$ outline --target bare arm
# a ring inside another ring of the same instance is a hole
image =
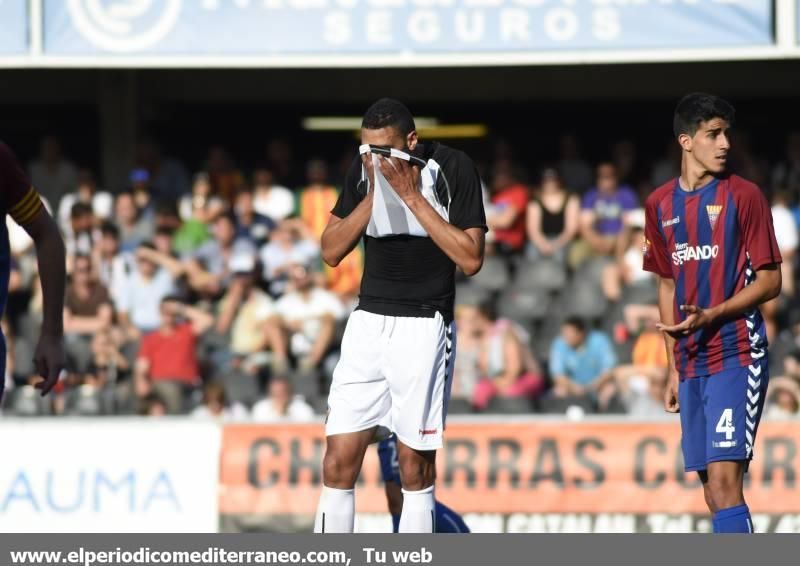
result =
[[[609,253],[612,249],[608,242],[607,242],[595,231],[594,227],[596,216],[593,210],[583,210],[580,214],[580,231],[583,238],[590,244],[592,248],[603,253]]]
[[[134,384],[136,393],[138,397],[144,397],[149,393],[151,389],[149,377],[150,363],[146,358],[140,357],[136,359],[134,371]]]
[[[427,200],[421,196],[410,199],[407,204],[412,212],[437,246],[468,276],[476,274],[481,268],[484,257],[484,246],[485,234],[483,228],[470,228],[463,230],[446,222],[433,208]]]
[[[169,255],[146,247],[142,247],[137,250],[137,255],[146,259],[168,270],[176,278],[180,277],[185,273],[186,268],[184,263]]]
[[[104,304],[99,307],[97,315],[92,317],[80,316],[73,316],[68,308],[64,310],[64,327],[66,332],[78,334],[94,334],[111,326],[113,311],[110,304]]]
[[[434,242],[468,277],[479,271],[483,263],[485,234],[483,227],[462,229],[446,222],[422,195],[419,189],[419,169],[412,166],[406,161],[393,157],[388,159],[381,156],[379,159],[381,172],[397,194],[405,203]]]
[[[192,330],[195,335],[200,335],[204,333],[213,326],[214,317],[210,314],[201,309],[187,305],[179,305],[179,314],[183,316],[189,320],[192,326]]]
[[[321,327],[318,335],[309,354],[312,361],[316,364],[321,362],[333,339],[335,328],[335,319],[330,315],[324,315],[321,320]]]
[[[713,324],[719,324],[749,312],[757,308],[762,304],[778,296],[781,290],[781,272],[778,265],[772,264],[763,267],[757,271],[755,281],[721,304],[705,309],[699,307],[695,305],[680,305],[681,310],[687,313],[685,320],[679,324],[660,325],[660,330],[676,337],[689,335]]]
[[[227,294],[222,300],[222,308],[217,321],[216,329],[219,334],[224,335],[228,332],[232,324],[241,305],[244,294],[244,288],[242,284],[235,280],[232,284]]]
[[[555,243],[557,247],[561,248],[572,242],[578,233],[580,228],[580,204],[579,200],[575,195],[569,196],[565,212],[565,226],[564,230],[559,236]]]
[[[781,271],[778,265],[773,264],[756,271],[756,278],[754,282],[746,287],[729,299],[712,309],[714,320],[724,321],[752,311],[764,303],[775,298],[780,294],[782,286],[782,278]]]
[[[499,213],[492,215],[487,219],[487,223],[490,229],[496,230],[497,229],[505,229],[510,227],[516,220],[521,212],[522,211],[515,206],[510,204]]]
[[[504,339],[503,351],[504,359],[504,371],[502,375],[494,377],[495,384],[501,391],[512,385],[519,377],[522,373],[523,365],[523,357],[521,349],[521,345],[512,331],[508,330],[505,334]]]
[[[541,229],[542,217],[542,213],[541,206],[536,202],[531,202],[528,206],[528,210],[526,222],[527,230],[527,234],[530,241],[539,249],[546,248],[548,243]]]
[[[365,232],[371,216],[374,191],[369,191],[367,195],[346,218],[339,218],[332,215],[321,237],[321,251],[323,260],[331,267],[336,267],[346,255],[350,253]]]
[[[66,261],[64,244],[56,223],[43,207],[28,223],[23,226],[35,244],[43,297],[43,322],[34,360],[37,372],[44,380],[35,386],[42,390],[43,395],[49,392],[58,381],[59,375],[65,364],[65,357],[63,343],[63,314],[66,278]]]

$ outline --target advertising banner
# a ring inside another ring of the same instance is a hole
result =
[[[218,525],[217,496],[220,444],[220,428],[212,423],[185,421],[149,421],[141,419],[65,420],[48,419],[44,421],[0,420],[0,438],[3,444],[3,458],[0,467],[0,532],[216,532]]]
[[[317,0],[140,0],[136,1],[44,0],[44,51],[46,55],[74,56],[123,55],[171,56],[272,56],[286,54],[318,55],[322,58],[345,55],[395,55],[612,49],[618,50],[765,46],[773,44],[772,1],[766,0]]]
[[[678,423],[561,423],[534,421],[501,424],[483,421],[479,423],[449,423],[445,448],[438,454],[437,498],[470,518],[472,526],[491,532],[560,530],[565,532],[604,531],[708,530],[702,490],[696,474],[684,474]],[[260,518],[275,525],[309,524],[316,508],[321,479],[321,460],[324,453],[323,427],[319,425],[299,426],[228,426],[224,430],[221,478],[220,511],[223,517]],[[800,423],[762,423],[746,488],[748,502],[762,530],[800,530],[800,490],[796,489],[800,466]],[[356,494],[357,509],[364,521],[383,526],[387,507],[375,448],[369,448]]]
[[[28,49],[28,4],[27,0],[0,0],[0,56],[17,55],[24,54]]]

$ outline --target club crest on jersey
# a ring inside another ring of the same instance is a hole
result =
[[[706,207],[709,220],[712,231],[714,229],[723,207],[722,205],[707,205]]]

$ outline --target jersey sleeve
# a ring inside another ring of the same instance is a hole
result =
[[[481,181],[475,165],[467,155],[461,151],[457,151],[442,166],[442,170],[450,187],[452,199],[449,212],[449,223],[463,230],[470,228],[481,228],[488,232],[484,207]]]
[[[648,200],[645,206],[645,242],[643,252],[643,269],[664,278],[672,279],[673,275],[669,259],[669,254],[667,249],[667,245],[659,228],[658,223],[657,203],[652,200]]]
[[[339,218],[345,218],[352,212],[366,195],[359,192],[359,185],[361,181],[362,167],[360,158],[355,158],[347,172],[343,189],[339,195],[331,214]]]
[[[744,247],[748,254],[754,270],[757,270],[767,265],[781,263],[782,259],[776,239],[772,215],[769,204],[764,195],[757,187],[753,186],[750,190],[743,192],[738,208],[738,213]]]
[[[32,220],[43,207],[41,200],[38,194],[33,188],[15,155],[5,144],[0,143],[0,210],[4,214],[9,214],[19,225],[24,226]]]

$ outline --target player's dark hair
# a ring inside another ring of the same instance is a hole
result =
[[[402,103],[394,99],[388,98],[382,98],[371,105],[364,115],[362,122],[362,128],[366,129],[375,130],[388,127],[395,127],[404,137],[417,128],[412,115],[406,106]]]
[[[717,96],[704,93],[692,93],[683,97],[676,106],[673,123],[673,130],[676,138],[683,134],[693,136],[697,131],[700,123],[716,118],[720,118],[732,125],[735,117],[735,110],[732,105],[725,100]]]
[[[562,323],[566,326],[570,326],[582,333],[585,333],[587,329],[586,323],[584,319],[578,316],[570,316]]]

